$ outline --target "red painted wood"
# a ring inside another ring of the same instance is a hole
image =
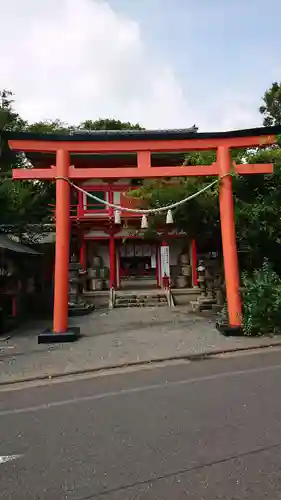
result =
[[[128,141],[124,140],[112,141],[59,141],[33,140],[9,140],[9,147],[13,150],[17,151],[36,152],[55,152],[59,149],[71,152],[85,152],[92,153],[113,152],[117,153],[122,152],[135,152],[150,151],[169,152],[197,150],[214,150],[221,146],[229,148],[238,148],[268,145],[276,143],[276,135],[265,136],[238,137],[218,138],[195,138],[171,140],[167,139],[155,140],[132,140]]]
[[[13,179],[16,180],[34,180],[32,179],[53,180],[56,176],[56,170],[54,169],[43,169],[35,168],[25,169],[19,168],[21,169],[13,169],[12,174]]]
[[[82,232],[81,238],[80,255],[80,263],[83,269],[86,269],[86,244],[84,236],[84,235]]]
[[[107,179],[118,178],[147,178],[168,177],[191,176],[213,176],[219,174],[216,165],[203,165],[201,166],[175,166],[153,167],[141,168],[135,167],[114,169],[116,168],[80,168],[78,169],[72,168],[70,172],[70,179],[76,179],[101,178]]]
[[[54,333],[62,333],[67,331],[68,327],[68,294],[69,284],[68,279],[69,257],[70,227],[70,184],[59,178],[56,182],[56,234],[55,257],[54,304],[53,329]],[[60,149],[57,153],[57,171],[59,176],[68,177],[69,159],[69,152]]]
[[[274,169],[273,168],[273,164],[242,164],[240,165],[235,165],[235,169],[237,173],[242,175],[247,174],[269,174],[273,173]]]
[[[117,263],[116,263],[118,270],[117,286],[117,288],[121,288],[121,266],[120,253],[119,246],[116,252],[116,257]]]
[[[143,168],[122,168],[118,169],[110,168],[82,168],[76,169],[70,166],[70,171],[69,178],[74,180],[77,179],[102,178],[106,179],[119,178],[144,178],[198,176],[214,176],[219,174],[217,164],[212,165],[192,166],[184,166],[172,167],[168,166],[160,167],[148,167],[144,170]],[[19,179],[28,180],[35,179],[50,180],[55,178],[56,174],[55,169],[13,169],[13,179],[21,180]],[[247,164],[234,166],[238,174],[265,174],[273,172],[273,164]],[[92,186],[84,186],[87,191],[95,190]],[[103,191],[107,189],[99,187],[98,191]],[[118,190],[116,185],[116,191]]]
[[[115,259],[116,259],[115,252],[115,241],[114,236],[112,233],[109,237],[109,248],[110,268],[110,288],[115,288],[116,277],[115,264],[116,264]]]
[[[82,188],[87,191],[102,191],[109,192],[110,190],[113,192],[122,192],[125,190],[131,190],[136,189],[130,185],[130,183],[119,184],[115,184],[113,183],[115,182],[101,185],[91,184],[81,185]]]
[[[141,151],[137,152],[137,165],[139,170],[149,170],[151,167],[151,152],[148,150],[144,150],[146,151]]]
[[[192,274],[192,282],[193,286],[198,286],[198,281],[197,262],[197,254],[196,241],[197,240],[193,239],[191,245],[191,256]]]
[[[113,197],[114,197],[112,188],[111,183],[108,188],[108,200],[110,204],[113,204]],[[105,209],[108,210],[110,218],[114,216],[114,211],[113,207],[109,207]]]
[[[108,193],[110,190],[110,185],[109,183],[107,184],[102,184],[104,185],[98,184],[99,185],[92,184],[80,185],[81,188],[88,192],[96,191],[99,192],[104,192]]]
[[[172,167],[168,166],[160,167],[148,167],[144,170],[139,168],[122,168],[118,169],[110,168],[82,168],[76,169],[72,167],[69,175],[70,179],[82,179],[97,178],[112,179],[113,177],[120,178],[144,178],[198,176],[214,176],[219,174],[217,164],[207,166],[184,166]],[[50,180],[55,178],[57,172],[53,169],[13,169],[13,179],[18,180],[22,179],[27,180],[35,179]],[[273,164],[247,164],[234,166],[238,174],[267,174],[273,172]],[[83,187],[88,191],[107,191],[106,186],[97,188],[90,186]],[[119,187],[115,186],[114,191],[119,191]]]
[[[109,235],[107,236],[87,236],[85,233],[85,239],[90,240],[107,240],[109,239]],[[170,240],[171,239],[182,238],[186,236],[184,235],[166,235],[166,238]],[[130,235],[126,236],[126,239],[144,239],[142,236],[138,235]],[[118,236],[118,234],[114,236],[115,240],[123,240],[124,238],[124,236]],[[101,229],[105,231],[105,228]]]
[[[228,310],[229,325],[235,327],[241,327],[241,318],[242,310],[240,294],[238,259],[236,243],[235,218],[234,213],[233,193],[232,188],[232,177],[228,175],[221,180],[219,193],[220,215],[224,264],[224,269]],[[218,150],[217,156],[220,167],[220,171],[222,176],[230,172],[231,167],[230,152],[228,148],[220,147]]]
[[[161,285],[159,277],[160,271],[159,253],[159,246],[160,245],[156,244],[156,267],[155,272],[156,270],[156,276],[157,288],[161,288]]]

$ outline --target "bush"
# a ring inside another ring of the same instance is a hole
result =
[[[281,333],[281,279],[278,274],[274,271],[266,259],[263,264],[262,268],[254,271],[252,275],[244,272],[242,276],[243,298],[243,330],[245,335],[257,335]]]

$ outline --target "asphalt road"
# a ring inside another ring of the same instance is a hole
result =
[[[91,499],[132,500],[155,499],[163,500],[264,499],[281,499],[281,404],[280,391],[281,369],[281,350],[276,352],[194,362],[53,384],[0,392],[0,456],[18,455],[8,463],[0,458],[0,498],[18,500],[82,500]]]

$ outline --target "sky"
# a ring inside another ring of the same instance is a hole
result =
[[[20,115],[31,122],[58,118],[73,125],[87,119],[112,118],[139,123],[146,128],[187,128],[195,124],[202,131],[228,130],[262,125],[262,118],[258,110],[264,93],[274,81],[281,81],[280,30],[281,0],[176,0],[0,0],[1,25],[0,36],[0,89],[7,88],[14,92],[16,108]]]

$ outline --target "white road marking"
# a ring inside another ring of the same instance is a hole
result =
[[[182,380],[149,385],[125,389],[120,389],[116,391],[111,391],[103,393],[94,394],[87,396],[78,397],[70,399],[52,402],[29,407],[17,408],[6,410],[0,410],[0,417],[4,417],[9,415],[31,413],[39,411],[43,411],[68,405],[77,404],[89,401],[103,400],[109,398],[122,396],[163,389],[167,389],[184,385],[190,385],[204,383],[213,381],[224,378],[240,377],[281,370],[281,364],[263,367],[259,367],[251,369],[239,370],[235,371],[218,373],[210,375],[199,377]]]
[[[20,455],[8,455],[6,456],[0,456],[0,465],[11,461],[19,459],[22,456]]]

